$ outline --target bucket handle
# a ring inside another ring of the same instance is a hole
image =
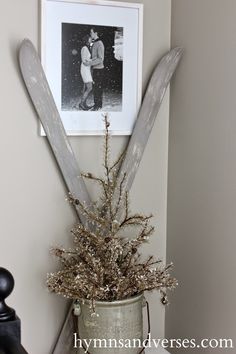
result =
[[[75,314],[75,308],[73,308],[72,311],[73,320],[75,333],[76,333],[79,339],[81,339],[80,337],[78,326],[78,314]],[[151,332],[150,318],[150,314],[149,305],[148,301],[145,298],[145,303],[147,311],[148,330],[147,339],[145,341],[145,345],[147,341],[148,341],[150,332]],[[146,348],[144,345],[139,352],[136,354],[140,354],[143,353]],[[85,347],[82,340],[81,340],[83,349],[88,352],[87,353],[87,354],[91,354]]]

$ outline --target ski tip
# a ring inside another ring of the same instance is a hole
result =
[[[37,52],[33,44],[30,39],[25,38],[21,43],[19,48],[18,57],[19,62],[21,70],[28,62],[30,57],[31,59],[32,55],[33,57],[37,57]]]
[[[184,48],[179,46],[177,47],[176,47],[170,50],[168,54],[166,55],[170,55],[173,59],[174,56],[177,60],[178,57],[179,59],[183,56],[184,50]]]
[[[177,55],[181,57],[183,56],[184,52],[184,48],[180,46],[176,47],[172,50],[174,50],[176,54]]]
[[[183,53],[184,52],[184,48],[180,46],[176,46],[178,47],[173,47],[175,48],[171,49],[177,52]]]
[[[28,43],[32,43],[30,39],[26,38],[24,38],[22,42],[22,44]]]
[[[166,70],[170,72],[173,71],[175,71],[175,69],[179,63],[182,57],[184,52],[184,48],[182,47],[176,47],[172,49],[169,52],[163,56],[161,60],[157,66],[161,67],[164,66],[166,72]]]
[[[27,38],[23,39],[23,40],[20,45],[19,52],[20,57],[24,52],[25,52],[30,49],[30,50],[34,50],[35,52],[35,48],[32,42]]]
[[[182,47],[175,47],[166,53],[157,64],[153,72],[150,82],[152,84],[151,87],[156,87],[157,83],[162,86],[163,92],[164,92],[168,85],[182,57],[184,50]]]

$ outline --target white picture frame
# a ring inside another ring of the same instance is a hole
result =
[[[77,135],[104,135],[104,129],[103,114],[108,112],[110,121],[110,132],[114,135],[131,135],[141,103],[142,91],[143,26],[143,4],[100,0],[41,0],[41,61],[56,104],[67,134],[72,136]],[[82,37],[94,36],[94,30],[99,38],[92,39],[92,43],[87,45],[91,56],[85,64],[91,68],[93,84],[93,88],[86,101],[82,101],[86,95],[82,96],[83,89],[87,90],[87,76],[82,76]],[[98,67],[92,65],[96,63],[96,50],[104,45],[104,69],[100,72]],[[103,89],[95,79],[101,72],[103,76]],[[89,109],[94,105],[96,99],[98,103],[103,97],[102,107]],[[40,126],[40,134],[45,135],[44,130]],[[87,103],[91,101],[92,105]]]

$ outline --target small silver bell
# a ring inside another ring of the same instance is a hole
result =
[[[73,309],[74,307],[74,315],[76,316],[80,316],[81,312],[81,307],[79,302],[77,300],[74,304]]]

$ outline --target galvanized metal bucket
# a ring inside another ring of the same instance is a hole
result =
[[[91,304],[89,301],[79,302],[79,313],[77,308],[78,322],[78,335],[81,340],[76,342],[81,346],[82,341],[83,343],[83,349],[78,347],[77,354],[82,354],[86,352],[92,354],[136,354],[141,351],[140,342],[142,346],[143,340],[143,316],[142,309],[145,304],[143,293],[139,295],[123,300],[111,302],[95,301],[95,306],[96,314],[91,317]]]

